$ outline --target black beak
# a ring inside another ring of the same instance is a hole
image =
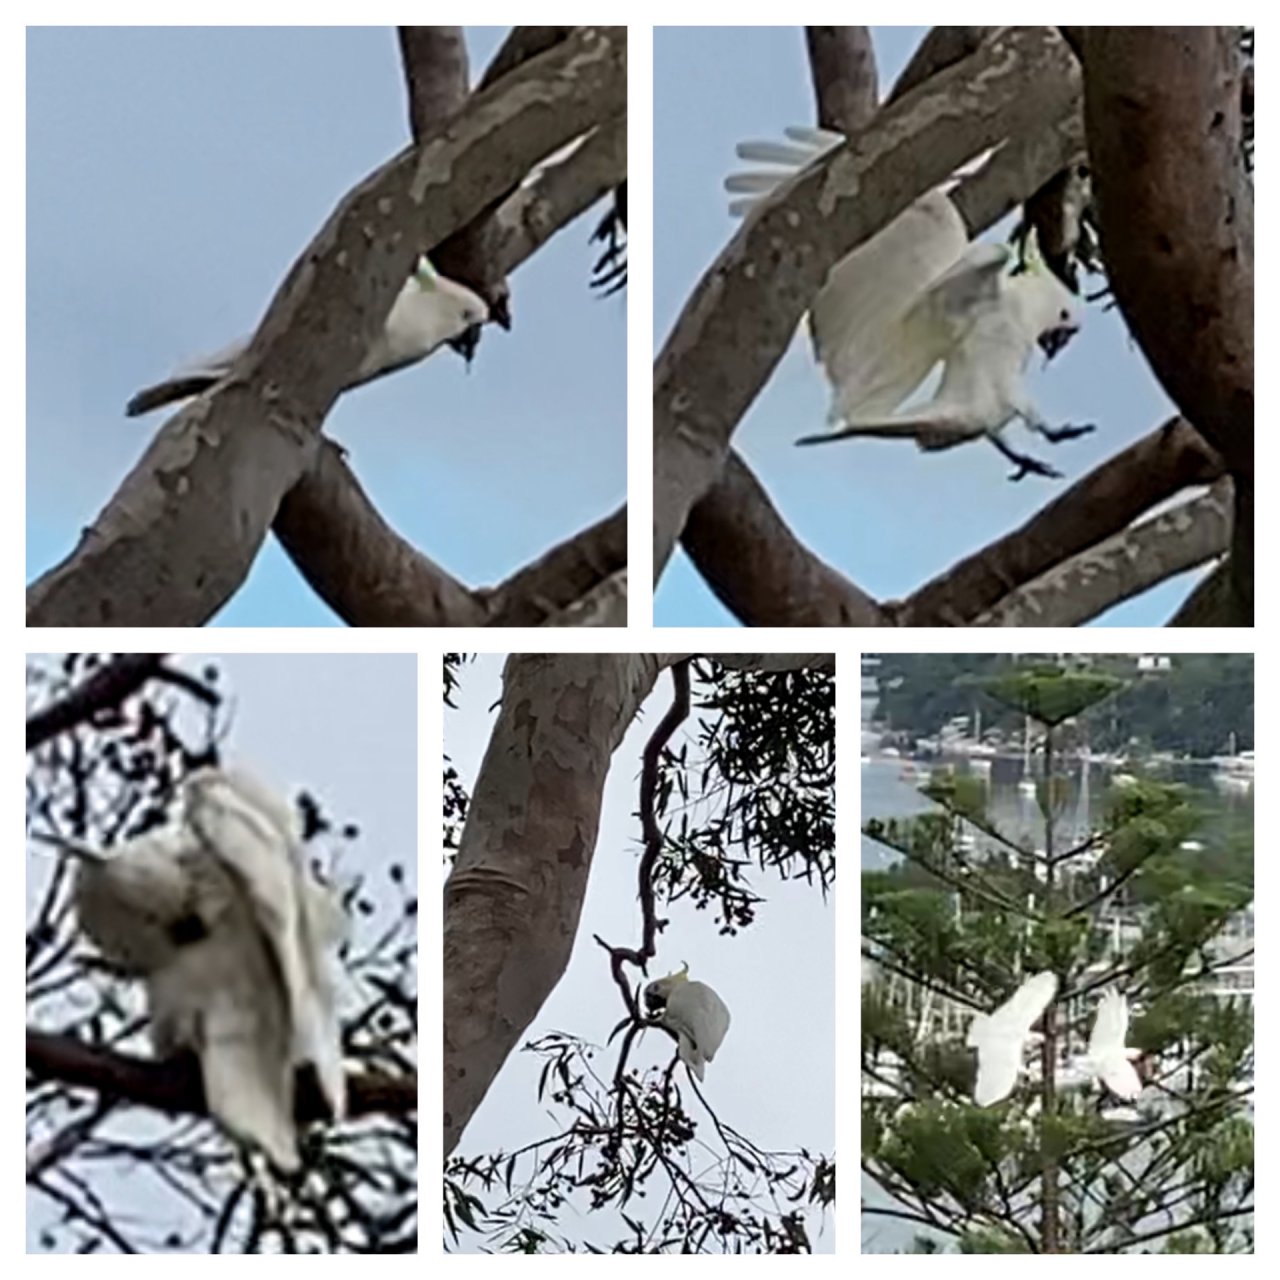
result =
[[[1078,332],[1079,326],[1071,323],[1065,323],[1043,331],[1039,336],[1037,340],[1047,359],[1052,360]]]
[[[448,340],[448,344],[461,355],[469,366],[473,359],[481,338],[481,325],[476,324],[469,327],[456,337]]]

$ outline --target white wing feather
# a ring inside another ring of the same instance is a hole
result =
[[[1127,1101],[1138,1097],[1142,1090],[1142,1083],[1130,1059],[1139,1052],[1125,1047],[1129,1016],[1126,997],[1111,988],[1104,995],[1099,1004],[1089,1041],[1088,1056],[1094,1072],[1112,1093]]]
[[[1023,1066],[1023,1054],[1034,1023],[1043,1013],[1057,990],[1057,977],[1052,972],[1043,971],[1027,979],[1008,1000],[989,1014],[975,1016],[968,1030],[967,1044],[978,1050],[978,1070],[973,1099],[980,1106],[991,1105],[1009,1095]]]

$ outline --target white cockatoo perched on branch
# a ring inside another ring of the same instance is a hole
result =
[[[183,784],[181,815],[169,826],[104,852],[56,838],[50,841],[80,860],[73,895],[80,925],[112,968],[146,982],[153,1046],[161,1059],[189,1050],[198,1056],[208,1109],[232,1134],[257,1145],[285,1172],[299,1167],[294,1114],[295,1071],[310,1065],[335,1119],[345,1112],[340,1033],[328,956],[342,938],[343,916],[337,900],[306,869],[296,818],[285,803],[241,770],[204,768],[192,773]]]
[[[1024,1066],[1024,1055],[1027,1044],[1033,1040],[1032,1026],[1042,1015],[1057,991],[1057,976],[1049,971],[1042,971],[1025,980],[1008,1000],[990,1013],[976,1015],[968,1028],[966,1044],[978,1051],[978,1069],[974,1089],[974,1101],[980,1106],[989,1106],[1004,1099],[1011,1093]]]
[[[688,979],[688,965],[684,964],[681,970],[649,983],[643,991],[647,1010],[677,1036],[679,1057],[699,1081],[704,1080],[705,1064],[713,1060],[727,1032],[730,1022],[729,1011],[717,993],[706,984]]]
[[[474,349],[474,341],[466,342],[465,335],[474,335],[489,318],[488,306],[472,289],[440,275],[425,256],[420,256],[413,272],[394,302],[383,329],[345,389],[352,388],[426,358],[445,343],[459,343],[464,353]],[[249,339],[240,339],[215,353],[186,365],[168,379],[138,392],[126,405],[126,414],[134,417],[205,391],[226,377],[249,344]]]
[[[1012,252],[1004,245],[969,242],[967,227],[945,189],[929,191],[832,267],[809,312],[813,344],[833,391],[829,432],[800,438],[799,444],[814,444],[863,435],[914,439],[921,450],[936,451],[985,436],[1018,467],[1013,479],[1029,473],[1058,475],[1053,469],[1008,447],[1000,433],[1015,417],[1053,443],[1085,434],[1092,426],[1049,427],[1023,388],[1023,372],[1037,343],[1051,357],[1078,331],[1075,297],[1055,278],[1039,268],[1011,274]],[[741,196],[730,203],[731,213],[746,214],[803,169],[844,141],[843,134],[791,127],[788,143],[746,142],[736,149],[740,158],[777,167],[731,175],[724,185]],[[928,404],[904,412],[901,407],[940,362],[944,365],[941,386]]]

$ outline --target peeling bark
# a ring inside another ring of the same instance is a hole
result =
[[[1114,605],[1139,594],[1173,576],[1226,553],[1231,538],[1231,481],[1222,479],[1206,494],[1189,500],[1083,552],[1006,597],[996,609],[975,619],[976,626],[1077,626],[1086,623]]]
[[[246,575],[283,497],[315,461],[323,419],[383,322],[415,256],[464,223],[525,173],[527,154],[545,154],[587,128],[626,110],[625,33],[616,28],[582,29],[550,51],[471,99],[443,130],[388,162],[346,196],[281,285],[245,355],[227,379],[167,422],[70,556],[34,582],[27,593],[29,625],[200,625],[224,604]]]
[[[443,952],[444,1156],[455,1147],[510,1052],[516,1047],[565,970],[574,944],[596,844],[605,781],[613,753],[663,669],[694,655],[567,654],[511,655],[505,664],[501,706],[476,781],[454,866],[445,884]],[[778,670],[834,663],[830,653],[713,655],[716,662],[749,670]]]
[[[654,393],[654,574],[659,577],[694,505],[714,484],[724,464],[734,428],[772,372],[831,266],[919,195],[984,148],[1066,114],[1077,91],[1077,68],[1065,45],[1051,29],[1011,29],[883,112],[856,139],[801,175],[785,199],[769,205],[747,223],[700,281],[656,362]]]
[[[1222,458],[1236,482],[1236,524],[1231,557],[1231,605],[1219,624],[1248,625],[1252,619],[1253,579],[1254,284],[1253,261],[1253,191],[1242,160],[1242,64],[1233,29],[1209,27],[1086,27],[1071,29],[1084,67],[1086,125],[1102,249],[1111,286],[1132,334],[1173,401]]]
[[[874,115],[878,104],[878,77],[871,33],[868,27],[805,27],[806,43],[820,127],[850,134],[864,127]]]

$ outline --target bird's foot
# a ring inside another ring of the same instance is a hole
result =
[[[1067,424],[1058,428],[1042,427],[1039,432],[1046,440],[1052,443],[1058,443],[1080,437],[1096,431],[1096,424],[1085,424],[1077,425]]]
[[[1039,475],[1048,478],[1062,478],[1062,473],[1053,467],[1030,456],[1010,453],[1010,458],[1017,466],[1017,470],[1008,477],[1010,481],[1019,481],[1029,474]]]

